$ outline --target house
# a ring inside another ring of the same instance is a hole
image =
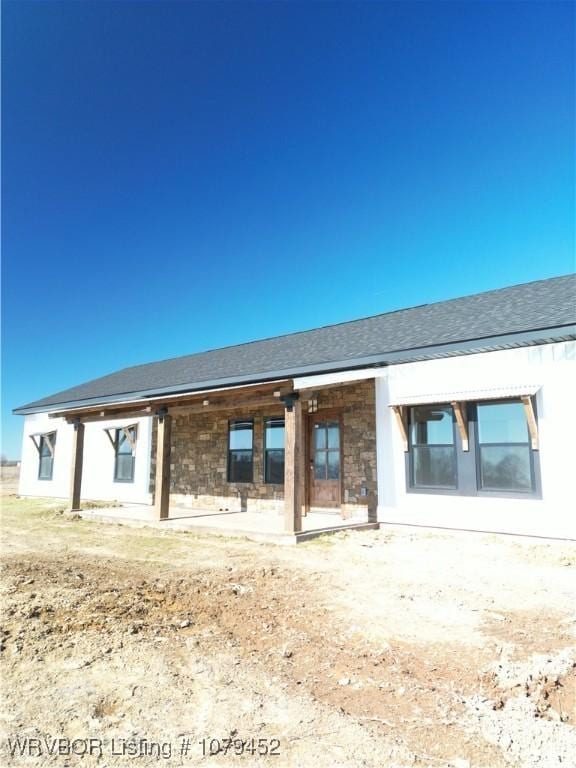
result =
[[[176,508],[218,513],[261,513],[261,520],[275,518],[290,533],[302,531],[303,516],[334,513],[348,523],[365,522],[441,527],[576,539],[574,469],[576,322],[576,275],[567,275],[324,327],[124,369],[17,408],[14,413],[25,415],[20,495],[70,498],[71,509],[79,509],[81,497],[152,507],[157,520],[167,520]]]

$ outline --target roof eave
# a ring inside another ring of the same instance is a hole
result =
[[[48,405],[26,405],[13,410],[13,414],[22,415],[59,411],[69,408],[127,402],[173,394],[182,394],[233,386],[270,382],[275,380],[373,367],[375,368],[427,359],[491,351],[518,346],[524,346],[576,339],[576,323],[555,327],[512,333],[416,348],[381,353],[374,355],[346,360],[332,361],[293,368],[267,371],[228,378],[224,378],[138,391],[118,393],[109,396],[59,402]]]

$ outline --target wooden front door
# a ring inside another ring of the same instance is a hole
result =
[[[318,414],[310,417],[309,452],[309,506],[321,508],[339,508],[341,503],[341,427],[339,417],[328,418]]]

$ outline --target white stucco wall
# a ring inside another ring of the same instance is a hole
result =
[[[149,504],[152,500],[149,487],[152,423],[152,417],[87,423],[85,429],[83,472],[81,496],[83,500],[105,500]],[[70,488],[71,454],[73,427],[61,419],[50,419],[47,413],[25,416],[19,489],[20,496],[41,496],[68,499]],[[131,424],[138,424],[135,460],[134,483],[114,482],[114,450],[105,432],[105,428],[117,428]],[[52,480],[38,480],[39,461],[37,450],[30,435],[37,433],[56,431],[57,435]]]
[[[392,366],[376,373],[376,409],[378,465],[378,519],[382,522],[576,539],[576,455],[574,439],[576,432],[576,342],[559,343]],[[409,395],[489,388],[524,384],[541,385],[536,397],[538,417],[542,499],[525,499],[410,493],[406,491],[405,458],[400,433],[389,403]]]

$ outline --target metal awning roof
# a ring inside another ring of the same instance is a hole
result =
[[[542,386],[538,384],[516,384],[504,386],[463,390],[446,390],[408,395],[399,395],[392,398],[390,403],[391,407],[397,406],[457,402],[509,399],[535,395]]]

